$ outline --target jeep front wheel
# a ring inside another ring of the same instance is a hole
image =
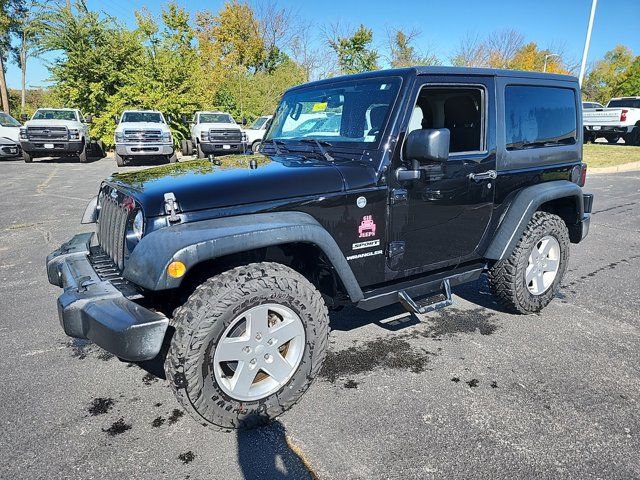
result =
[[[184,305],[176,309],[172,323],[175,329],[165,363],[167,377],[180,403],[196,420],[204,424],[225,429],[251,427],[267,423],[294,405],[308,388],[320,369],[325,356],[329,331],[328,312],[321,295],[306,278],[286,266],[274,263],[257,263],[236,268],[209,279],[197,287]]]
[[[569,260],[569,237],[566,225],[560,217],[546,212],[536,212],[529,223],[515,249],[507,259],[496,262],[489,270],[489,281],[493,294],[505,309],[512,312],[525,314],[538,312],[548,305],[555,296],[559,288]]]

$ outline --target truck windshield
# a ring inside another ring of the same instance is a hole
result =
[[[157,112],[125,112],[122,117],[121,122],[128,122],[135,123],[139,122],[160,123],[164,123],[163,119],[161,114]]]
[[[199,123],[229,123],[234,124],[235,122],[232,117],[228,114],[212,113],[203,113],[199,115]]]
[[[262,128],[265,124],[267,121],[267,117],[258,117],[254,122],[249,128],[253,130],[258,130]]]
[[[6,113],[0,112],[0,126],[7,127],[19,127],[21,124],[15,119]]]
[[[356,79],[298,89],[286,93],[276,111],[265,141],[271,140],[285,144],[308,139],[324,141],[327,146],[341,146],[345,147],[371,149],[377,146],[398,93],[401,81],[399,77],[387,77],[368,79]]]
[[[606,105],[610,108],[618,108],[622,107],[631,108],[640,108],[640,99],[627,98],[629,99],[624,99],[612,100]]]
[[[44,109],[40,110],[37,110],[32,119],[35,120],[58,120],[77,121],[77,119],[75,111],[67,110],[59,110]]]

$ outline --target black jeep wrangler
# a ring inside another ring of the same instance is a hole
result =
[[[200,423],[226,428],[259,425],[281,414],[301,398],[323,364],[329,332],[328,310],[350,303],[369,311],[398,301],[418,315],[451,305],[451,286],[475,280],[486,271],[494,294],[506,310],[523,314],[541,311],[556,295],[569,261],[569,246],[587,236],[593,197],[582,192],[587,169],[582,159],[581,97],[575,77],[525,72],[441,67],[422,67],[368,73],[320,81],[293,88],[284,95],[258,154],[227,157],[219,163],[199,160],[111,176],[85,211],[83,223],[97,222],[97,232],[77,235],[47,258],[48,281],[65,289],[57,304],[64,332],[73,337],[87,338],[126,361],[163,360],[167,377],[179,401]]]

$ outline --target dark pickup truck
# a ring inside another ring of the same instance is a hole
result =
[[[418,315],[451,305],[451,287],[487,275],[494,294],[505,310],[525,314],[539,312],[555,297],[568,264],[570,243],[579,243],[588,233],[593,196],[582,192],[587,169],[582,160],[582,129],[579,85],[575,77],[525,72],[445,67],[417,67],[334,78],[295,87],[284,94],[258,154],[230,156],[217,161],[197,160],[112,176],[105,180],[84,213],[83,223],[97,222],[96,233],[77,235],[46,259],[49,282],[65,289],[58,301],[59,318],[67,335],[90,340],[126,361],[163,360],[168,379],[180,403],[202,424],[224,428],[249,427],[267,422],[297,403],[318,372],[326,355],[329,330],[328,310],[351,304],[367,311],[397,302]]]

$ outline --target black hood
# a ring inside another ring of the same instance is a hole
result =
[[[328,162],[295,155],[278,156],[252,155],[234,155],[220,158],[220,166],[206,160],[193,160],[127,173],[116,173],[106,182],[132,196],[142,207],[147,218],[164,214],[164,194],[170,192],[174,194],[182,212],[223,207],[282,199],[339,192],[345,190],[345,180],[340,168]],[[373,179],[374,171],[370,166],[363,166],[369,182]],[[358,183],[365,179],[358,178]],[[363,176],[361,171],[358,177]]]

